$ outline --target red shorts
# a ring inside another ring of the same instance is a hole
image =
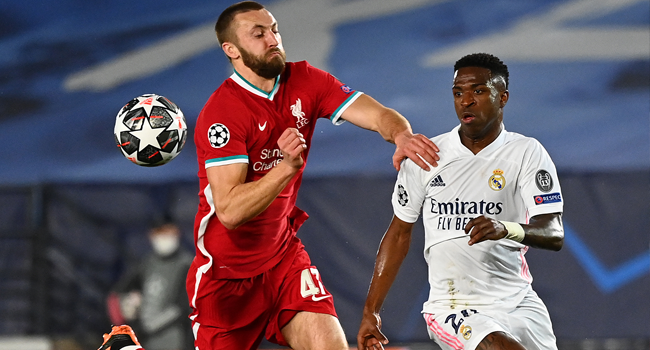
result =
[[[288,346],[280,331],[300,310],[337,316],[334,307],[332,295],[323,287],[317,268],[311,265],[311,261],[300,240],[294,237],[284,258],[279,264],[263,274],[248,279],[208,279],[207,274],[202,275],[197,291],[196,306],[192,313],[196,350],[241,349],[257,349],[264,334],[271,343]],[[188,295],[193,296],[195,289],[197,266],[191,266],[187,281]]]

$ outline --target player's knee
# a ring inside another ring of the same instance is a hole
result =
[[[479,350],[487,349],[500,350],[527,350],[519,342],[506,333],[502,332],[492,332],[485,337],[479,344],[476,349]]]
[[[298,350],[347,350],[349,349],[345,335],[341,326],[337,318],[331,315],[306,312],[299,312],[282,330],[283,335],[292,348]]]

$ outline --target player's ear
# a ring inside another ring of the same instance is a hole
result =
[[[507,103],[509,96],[509,91],[507,90],[503,90],[505,91],[501,92],[500,103],[500,107],[503,108]]]
[[[240,53],[237,47],[237,46],[230,42],[225,42],[222,44],[222,48],[224,52],[231,60],[236,59],[240,57]]]

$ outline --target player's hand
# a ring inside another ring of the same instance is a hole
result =
[[[277,144],[282,153],[283,157],[282,163],[286,164],[296,169],[300,169],[304,163],[304,159],[302,157],[302,153],[307,147],[306,142],[302,134],[295,128],[287,128],[279,138]]]
[[[381,319],[379,315],[375,313],[364,313],[364,314],[357,337],[357,350],[384,350],[383,345],[388,344],[388,340],[381,331]]]
[[[427,172],[430,168],[427,162],[433,166],[437,166],[437,162],[440,158],[438,155],[439,149],[432,141],[422,134],[411,134],[406,132],[397,136],[395,139],[396,150],[393,156],[393,164],[396,170],[400,170],[402,160],[407,157],[413,161]]]
[[[482,242],[486,240],[498,240],[504,238],[507,233],[506,229],[502,223],[496,220],[484,216],[480,216],[469,221],[464,228],[466,234],[470,234],[470,239],[468,243],[470,246],[474,244]]]

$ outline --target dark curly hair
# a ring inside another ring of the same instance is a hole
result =
[[[468,67],[479,67],[489,69],[493,76],[501,76],[505,81],[505,89],[508,89],[509,83],[509,73],[507,65],[502,62],[499,58],[491,54],[485,53],[473,53],[463,57],[456,62],[454,66],[454,72],[461,68]]]

